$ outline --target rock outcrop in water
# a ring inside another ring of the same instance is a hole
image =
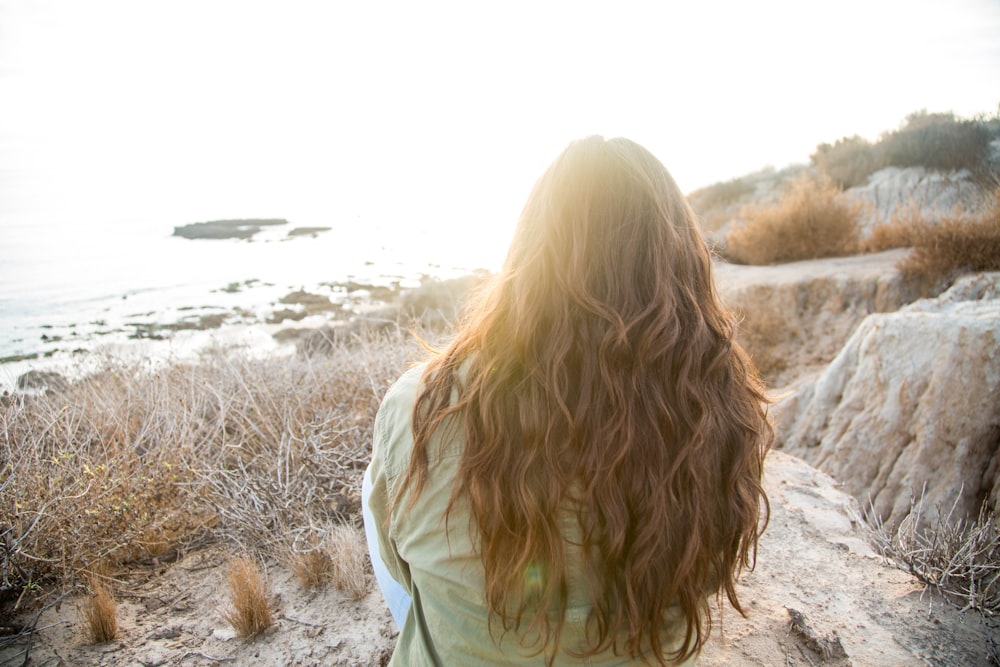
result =
[[[274,226],[287,225],[288,221],[284,219],[230,219],[193,223],[175,227],[172,235],[190,239],[250,239],[265,226]]]

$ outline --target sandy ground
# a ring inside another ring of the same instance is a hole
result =
[[[986,623],[974,613],[963,614],[928,592],[911,575],[885,562],[869,545],[860,526],[850,518],[853,503],[828,476],[779,451],[769,455],[766,486],[771,503],[771,521],[761,542],[756,570],[743,574],[738,592],[749,614],[745,619],[728,607],[721,615],[722,622],[701,656],[700,665],[741,665],[989,665],[992,637]],[[313,592],[305,591],[281,563],[267,564],[276,625],[256,640],[238,639],[225,620],[227,554],[218,547],[190,553],[173,564],[131,573],[118,589],[120,634],[115,641],[98,645],[87,644],[79,611],[82,598],[69,598],[40,617],[30,653],[30,665],[111,665],[156,667],[162,665],[384,665],[391,653],[397,633],[375,587],[362,600],[354,601],[332,588]],[[22,665],[24,641],[0,653],[0,664]],[[797,613],[799,631],[792,630],[792,609]]]

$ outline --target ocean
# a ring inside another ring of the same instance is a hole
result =
[[[165,215],[104,216],[85,210],[45,216],[28,211],[0,218],[0,389],[11,389],[20,374],[31,368],[65,370],[81,367],[85,359],[103,356],[178,356],[213,341],[234,342],[265,351],[276,346],[268,333],[278,328],[263,326],[268,315],[280,306],[280,298],[298,289],[328,296],[335,302],[349,298],[343,284],[413,287],[428,279],[456,277],[478,269],[496,270],[502,260],[502,243],[484,244],[480,235],[466,235],[405,219],[376,222],[333,212],[302,212],[283,226],[265,227],[251,239],[188,239],[173,235],[174,227],[204,220]],[[188,321],[215,314],[228,315],[227,325],[207,331],[178,331],[164,339],[140,337],[153,326]],[[330,227],[313,235],[289,236],[288,232],[297,227]]]

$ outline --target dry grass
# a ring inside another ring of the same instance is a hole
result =
[[[152,371],[148,366],[109,362],[103,370],[57,391],[15,397],[0,404],[0,592],[0,597],[32,599],[32,594],[83,581],[97,562],[114,568],[124,563],[168,558],[201,541],[231,541],[243,552],[278,551],[298,531],[325,531],[334,526],[359,520],[361,475],[370,455],[371,426],[383,392],[420,352],[408,334],[392,333],[358,338],[331,348],[327,354],[255,360],[243,353],[217,350],[196,364],[172,364]]]
[[[884,556],[900,562],[915,576],[926,585],[940,592],[945,598],[964,611],[973,609],[990,616],[1000,613],[1000,529],[993,514],[984,504],[977,518],[973,520],[953,517],[954,508],[929,525],[922,521],[923,498],[918,501],[911,500],[911,512],[895,530],[886,526],[872,508],[864,518],[876,545]]]
[[[842,199],[838,188],[829,181],[802,177],[791,184],[777,203],[764,205],[752,205],[744,208],[740,215],[746,222],[728,233],[724,255],[731,261],[748,264],[769,264],[849,254],[857,250],[857,229],[858,207]]]
[[[1000,185],[994,188],[991,208],[973,216],[959,212],[937,219],[928,219],[918,211],[910,208],[897,215],[889,224],[875,229],[865,246],[868,251],[877,251],[895,247],[912,247],[913,251],[901,261],[898,267],[903,274],[911,278],[922,277],[937,281],[947,279],[961,272],[1000,270]]]
[[[311,550],[299,553],[293,551],[288,557],[288,565],[294,576],[304,588],[311,590],[318,589],[330,581],[333,570],[333,562],[326,550],[320,547],[316,547]]]
[[[764,307],[738,308],[740,320],[738,335],[739,342],[750,355],[759,373],[768,381],[772,381],[788,367],[787,343],[791,334],[789,329],[792,325],[792,318],[765,303]]]
[[[222,613],[224,618],[234,629],[239,637],[247,638],[257,636],[274,624],[269,601],[269,589],[265,575],[250,557],[239,557],[230,563],[227,579],[231,607]]]
[[[333,526],[321,536],[313,536],[304,547],[293,544],[289,547],[286,561],[292,573],[304,588],[315,589],[330,584],[353,600],[363,598],[370,589],[370,563],[364,533],[352,525],[345,523]]]
[[[332,564],[331,581],[335,587],[352,599],[360,599],[366,595],[370,587],[370,578],[367,572],[370,568],[367,547],[363,534],[357,529],[347,525],[342,525],[334,528],[329,538],[330,555]]]
[[[111,641],[116,637],[118,629],[117,616],[117,606],[111,594],[106,587],[95,579],[91,585],[93,594],[85,600],[80,610],[89,641],[95,644]]]

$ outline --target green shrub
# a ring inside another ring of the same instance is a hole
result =
[[[872,144],[860,136],[855,135],[837,140],[834,144],[821,143],[809,159],[815,167],[842,189],[853,187],[865,184],[869,175],[878,169],[878,160]]]
[[[960,120],[952,113],[929,113],[924,110],[909,115],[899,130],[883,134],[877,146],[879,166],[917,167],[922,166],[930,169],[945,170],[968,169],[974,171],[980,170],[988,159],[991,131],[986,123],[974,120]]]
[[[828,180],[805,177],[792,182],[777,203],[746,206],[739,215],[746,221],[727,235],[724,255],[733,262],[751,264],[768,264],[849,254],[857,250],[857,228],[858,206],[843,200],[837,187]]]

